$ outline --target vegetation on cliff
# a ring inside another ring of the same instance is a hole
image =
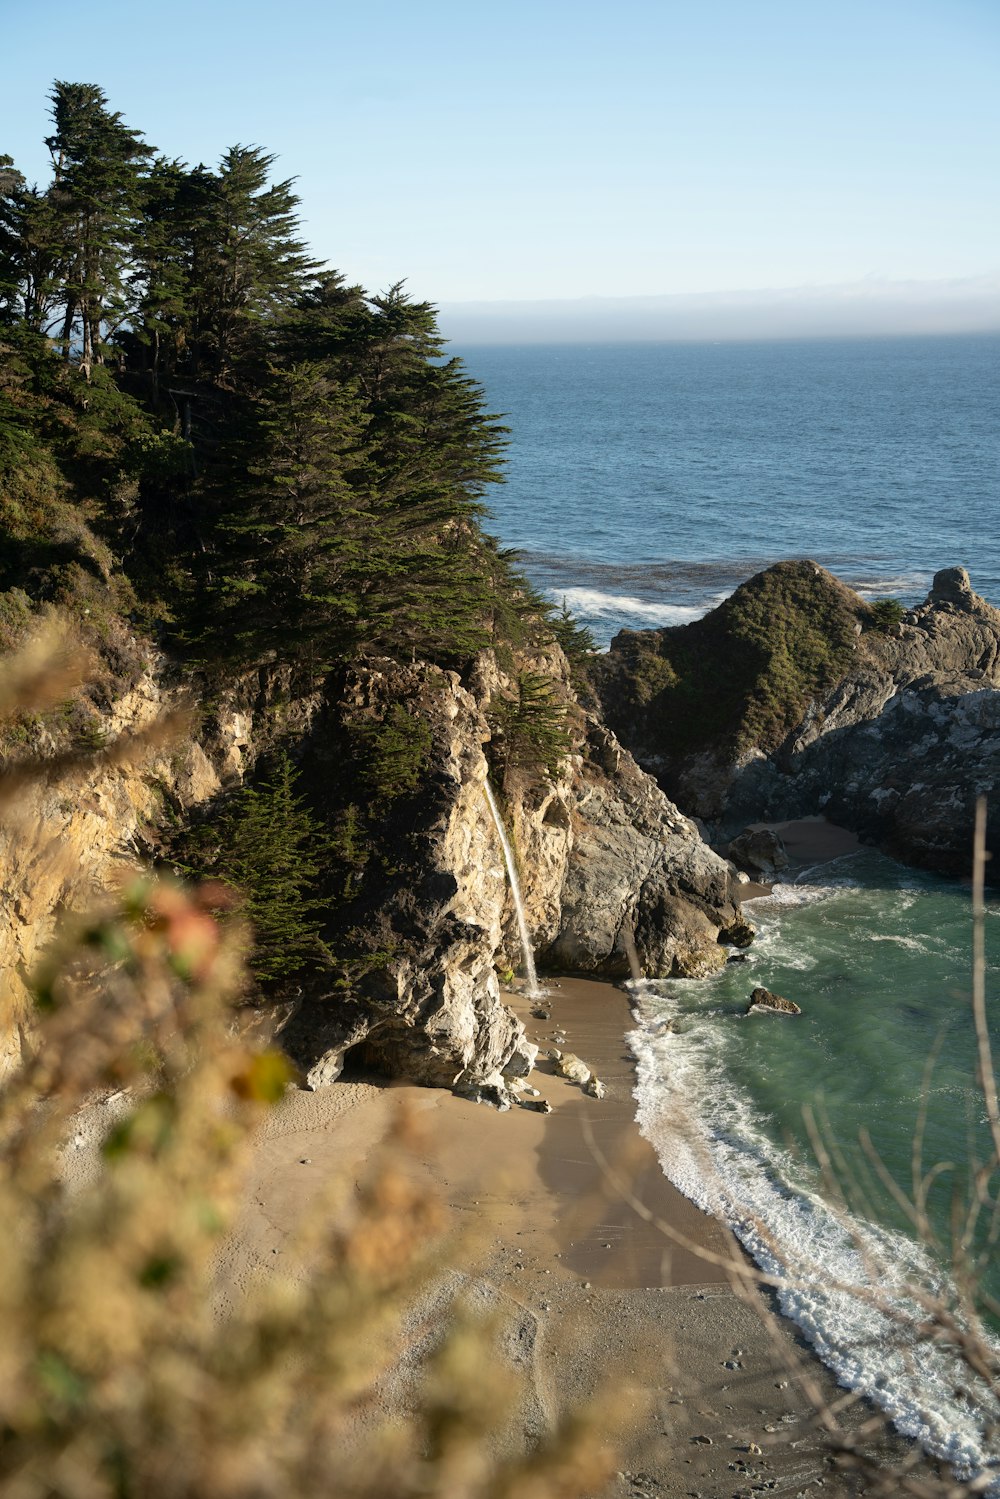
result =
[[[844,676],[853,657],[859,628],[882,626],[882,620],[857,595],[810,561],[780,563],[754,576],[710,614],[688,625],[645,632],[622,631],[613,643],[610,659],[602,665],[602,694],[613,728],[640,714],[661,755],[681,755],[707,746],[736,754],[752,745],[771,751],[800,720],[810,701],[828,692]]]
[[[203,705],[242,680],[268,701],[271,725],[263,747],[283,741],[282,712],[362,656],[427,661],[462,671],[487,644],[506,652],[551,636],[547,608],[479,524],[488,487],[500,480],[505,431],[458,359],[446,357],[431,305],[410,298],[401,283],[373,296],[314,260],[300,237],[293,180],[273,180],[274,159],[258,147],[233,146],[214,169],[158,154],[93,85],[58,81],[52,88],[51,179],[31,185],[9,157],[0,157],[0,646],[12,646],[40,607],[57,607],[101,654],[125,657],[144,633],[153,637]],[[307,894],[331,910],[357,890],[378,852],[371,824],[418,788],[427,757],[420,724],[399,706],[383,724],[360,723],[319,799],[341,857],[322,849],[328,879]],[[557,704],[545,715],[532,692],[509,713],[508,752],[521,764],[529,742],[543,771],[561,746]],[[211,809],[217,851],[228,839],[260,934],[280,923],[260,868],[236,852],[233,807]],[[276,948],[262,935],[256,971],[275,979]],[[303,867],[319,858],[318,832],[301,845]],[[116,673],[126,677],[145,653],[140,642]],[[280,961],[283,974],[305,947],[293,940]],[[274,798],[274,786],[260,784],[247,797]],[[316,776],[302,781],[316,803]],[[179,853],[190,864],[197,839]]]
[[[505,433],[458,359],[445,358],[432,306],[409,298],[401,284],[373,296],[311,259],[299,235],[293,182],[271,180],[272,158],[256,147],[232,147],[214,171],[157,155],[91,85],[57,82],[52,90],[51,182],[30,186],[9,157],[0,157],[0,514],[5,584],[93,611],[92,593],[112,590],[108,605],[129,607],[191,662],[249,666],[279,658],[315,672],[359,650],[459,664],[484,644],[517,636],[543,609],[505,555],[475,526],[487,487],[498,480]]]

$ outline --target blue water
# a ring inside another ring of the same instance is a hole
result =
[[[725,1217],[763,1268],[790,1279],[780,1303],[846,1385],[871,1395],[901,1427],[968,1474],[1000,1463],[998,1392],[972,1382],[945,1349],[915,1342],[912,1285],[948,1294],[953,1228],[968,1208],[969,1160],[990,1155],[970,1010],[971,922],[968,890],[868,852],[817,868],[749,908],[760,929],[748,959],[709,981],[643,985],[636,1034],[639,1120],[672,1180],[696,1201]],[[605,644],[616,629],[694,619],[760,567],[784,558],[810,556],[867,596],[922,601],[938,568],[965,564],[979,593],[1000,606],[1000,337],[770,344],[488,348],[460,350],[511,428],[509,483],[492,501],[493,528],[540,588],[567,602]],[[972,1237],[985,1291],[1000,1296],[1000,1221],[993,1206],[1000,1184],[995,1171]],[[914,1135],[923,1134],[922,1170],[945,1163],[928,1194],[929,1230],[918,1235],[885,1178],[912,1195]],[[1000,1058],[1000,899],[992,898],[986,920],[988,1006],[995,1053]],[[798,1001],[804,1013],[794,1020],[745,1013],[749,991],[758,983]],[[835,1185],[817,1167],[816,1141],[832,1153]]]
[[[604,644],[621,626],[681,622],[702,612],[763,566],[784,558],[811,557],[869,597],[898,596],[910,605],[923,599],[936,569],[958,564],[968,567],[977,591],[1000,606],[1000,336],[691,345],[497,346],[456,348],[511,429],[507,485],[490,496],[493,532],[520,550],[528,576],[556,599],[564,597]]]

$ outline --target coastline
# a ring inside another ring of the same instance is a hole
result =
[[[248,1180],[243,1217],[220,1266],[220,1300],[231,1301],[254,1274],[272,1268],[308,1207],[337,1177],[351,1181],[402,1106],[409,1114],[416,1144],[399,1164],[443,1201],[463,1247],[444,1277],[453,1292],[463,1288],[505,1326],[525,1388],[506,1440],[515,1445],[553,1427],[566,1412],[609,1391],[618,1396],[617,1473],[598,1493],[605,1499],[672,1494],[724,1499],[751,1488],[793,1493],[820,1484],[826,1494],[863,1494],[860,1474],[837,1470],[817,1412],[836,1403],[839,1423],[885,1459],[913,1452],[911,1444],[885,1431],[869,1406],[844,1393],[762,1291],[724,1267],[747,1264],[725,1227],[696,1208],[671,1185],[635,1121],[634,1066],[625,1038],[633,1022],[627,995],[611,983],[554,977],[546,983],[547,1021],[531,1017],[532,1003],[519,993],[507,996],[541,1051],[530,1081],[552,1108],[548,1115],[518,1106],[505,1115],[442,1091],[393,1084],[365,1075],[314,1093],[292,1092],[261,1134]],[[544,1052],[554,1044],[578,1054],[606,1085],[606,1098],[596,1100],[557,1074]],[[443,1313],[441,1295],[411,1313],[407,1343],[419,1347]],[[420,1377],[416,1363],[387,1377],[380,1399],[387,1410],[407,1408],[406,1379]],[[819,827],[802,831],[794,862],[809,864],[827,834]],[[663,1235],[663,1222],[682,1242]]]

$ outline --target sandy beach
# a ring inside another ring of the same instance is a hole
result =
[[[531,1003],[517,993],[508,996],[542,1051],[530,1081],[552,1108],[548,1115],[520,1106],[505,1114],[437,1090],[391,1085],[371,1076],[350,1078],[318,1093],[292,1092],[270,1121],[255,1153],[242,1224],[228,1251],[221,1280],[227,1297],[283,1252],[308,1206],[335,1176],[356,1174],[402,1104],[416,1118],[419,1143],[405,1168],[432,1187],[467,1234],[463,1259],[446,1273],[449,1288],[474,1287],[478,1302],[513,1326],[525,1387],[514,1440],[533,1440],[568,1408],[609,1386],[634,1388],[618,1440],[618,1472],[602,1496],[697,1495],[712,1499],[760,1492],[850,1494],[864,1492],[859,1477],[836,1468],[819,1428],[816,1405],[846,1398],[788,1325],[772,1315],[768,1293],[742,1285],[729,1266],[746,1264],[726,1231],[673,1189],[634,1122],[634,1070],[625,1037],[632,1024],[628,995],[611,984],[564,978],[546,980],[548,1019],[533,1018]],[[556,1074],[544,1051],[555,1045],[579,1055],[606,1084],[600,1101]],[[840,1421],[856,1433],[872,1412],[849,1404]],[[413,1312],[414,1322],[441,1317],[441,1296]],[[405,1399],[405,1378],[387,1386],[386,1401]],[[802,833],[795,853],[807,863],[809,830]],[[883,1439],[883,1452],[904,1452],[904,1444]]]

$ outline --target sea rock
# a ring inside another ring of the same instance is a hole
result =
[[[791,1015],[798,1015],[802,1013],[800,1007],[795,1003],[763,987],[756,987],[751,994],[747,1012],[749,1014],[759,1010]]]
[[[783,842],[777,833],[767,828],[748,828],[730,842],[727,856],[756,880],[772,882],[780,872],[788,867],[789,861]]]
[[[602,1081],[592,1073],[584,1085],[584,1091],[590,1096],[598,1100],[603,1099],[606,1095],[606,1088]]]
[[[595,674],[607,719],[646,767],[689,813],[711,820],[720,842],[754,821],[823,816],[908,862],[962,876],[969,871],[976,798],[1000,784],[1000,612],[975,594],[964,567],[937,572],[926,601],[887,626],[865,601],[812,562],[779,564],[747,582],[724,605],[693,626],[649,632],[622,632]],[[744,716],[727,727],[686,722],[684,736],[673,733],[670,654],[695,629],[705,636],[699,658],[708,677],[736,659],[745,665],[745,680],[731,710]],[[758,596],[768,607],[758,618],[773,619],[771,651],[763,639],[754,654],[740,634]],[[987,844],[1000,854],[1000,797],[991,797]],[[765,718],[746,710],[763,692],[776,695]],[[1000,859],[992,860],[991,876],[1000,878]],[[783,668],[773,665],[780,646]]]
[[[591,1070],[579,1057],[572,1053],[563,1053],[555,1065],[557,1074],[571,1081],[585,1086],[591,1079],[592,1075]]]

